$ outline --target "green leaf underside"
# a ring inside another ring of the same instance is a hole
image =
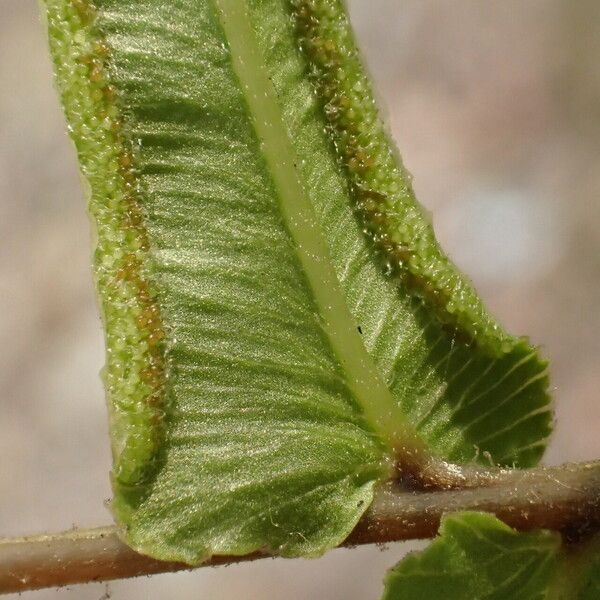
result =
[[[506,335],[488,315],[470,287],[440,251],[376,113],[342,6],[337,2],[289,2],[282,0],[98,0],[94,7],[82,0],[46,0],[51,47],[63,102],[83,172],[91,187],[90,208],[97,230],[95,271],[107,336],[106,381],[113,448],[113,510],[129,544],[158,558],[196,563],[212,553],[243,554],[262,547],[286,555],[316,555],[344,540],[370,502],[376,482],[389,477],[392,454],[403,444],[414,444],[415,430],[434,452],[452,461],[469,461],[488,452],[496,463],[526,466],[539,460],[550,426],[545,365],[526,342]]]
[[[593,539],[580,547],[563,546],[560,534],[546,530],[537,530],[529,532],[517,532],[492,515],[484,513],[466,512],[452,514],[443,518],[438,536],[424,551],[407,555],[387,576],[382,600],[522,600],[593,600],[600,597],[600,538]]]

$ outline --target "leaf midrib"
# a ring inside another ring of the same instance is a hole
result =
[[[345,374],[348,386],[367,421],[393,451],[406,451],[407,447],[422,449],[422,444],[415,431],[406,419],[380,375],[362,342],[353,318],[348,308],[330,259],[327,245],[310,201],[299,178],[296,154],[286,129],[280,107],[251,24],[246,0],[214,0],[222,27],[230,48],[232,64],[241,86],[266,164],[278,194],[279,206],[284,223],[295,244],[295,250],[319,311],[322,327]]]

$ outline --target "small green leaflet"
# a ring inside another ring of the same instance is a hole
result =
[[[416,447],[455,462],[493,459],[497,464],[527,466],[539,460],[551,428],[546,366],[526,340],[508,335],[489,315],[472,288],[440,249],[378,114],[341,1],[330,0],[45,0],[50,46],[67,121],[90,192],[89,208],[96,230],[94,270],[106,334],[107,360],[103,375],[108,397],[113,455],[113,510],[124,539],[138,550],[158,558],[197,563],[212,554],[244,554],[261,548],[287,556],[318,555],[343,541],[370,504],[376,484],[394,476],[394,464]]]
[[[560,533],[544,530],[517,532],[492,515],[484,513],[465,512],[452,514],[443,518],[438,537],[424,551],[408,555],[387,574],[382,600],[594,600],[600,597],[600,538],[572,547],[562,544]]]

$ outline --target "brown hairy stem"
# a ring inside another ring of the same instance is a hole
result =
[[[443,514],[456,511],[475,510],[494,513],[506,523],[520,530],[543,528],[561,531],[569,542],[600,530],[600,461],[590,463],[569,464],[558,467],[532,469],[521,471],[491,470],[463,471],[465,485],[463,489],[446,489],[438,483],[439,491],[407,491],[405,481],[387,484],[378,491],[374,502],[345,542],[344,546],[434,537]],[[139,554],[121,542],[114,527],[85,530],[74,530],[56,534],[24,538],[0,540],[0,593],[19,592],[46,587],[57,587],[72,584],[101,581],[189,569],[186,564],[158,561]],[[200,566],[213,566],[268,557],[263,552],[244,556],[214,556]],[[460,468],[447,465],[453,471]]]
[[[519,530],[543,528],[561,531],[568,541],[573,541],[600,530],[600,461],[588,463],[568,464],[556,467],[521,470],[491,470],[488,479],[478,470],[474,477],[481,482],[481,487],[472,487],[473,480],[467,477],[466,488],[419,492],[404,492],[397,483],[387,484],[380,489],[372,505],[345,542],[357,544],[433,537],[437,531],[441,517],[445,513],[469,510],[493,513],[506,523]]]

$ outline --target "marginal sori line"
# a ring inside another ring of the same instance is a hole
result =
[[[506,354],[523,341],[506,333],[488,312],[468,280],[460,274],[439,246],[428,218],[416,200],[408,175],[380,117],[369,80],[365,73],[342,0],[288,0],[300,48],[306,58],[309,73],[320,101],[330,137],[341,168],[345,172],[357,216],[381,261],[384,270],[428,304],[456,338],[474,344],[493,355]]]
[[[72,138],[76,146],[82,173],[89,187],[89,210],[95,230],[94,272],[104,324],[107,358],[103,376],[109,405],[113,460],[113,480],[121,486],[143,485],[152,475],[156,455],[161,443],[165,408],[163,393],[165,374],[164,333],[160,312],[148,275],[151,268],[148,253],[148,240],[144,227],[134,163],[135,148],[126,137],[116,91],[109,81],[104,65],[110,50],[94,29],[95,7],[85,0],[45,0],[50,45],[59,89]]]

